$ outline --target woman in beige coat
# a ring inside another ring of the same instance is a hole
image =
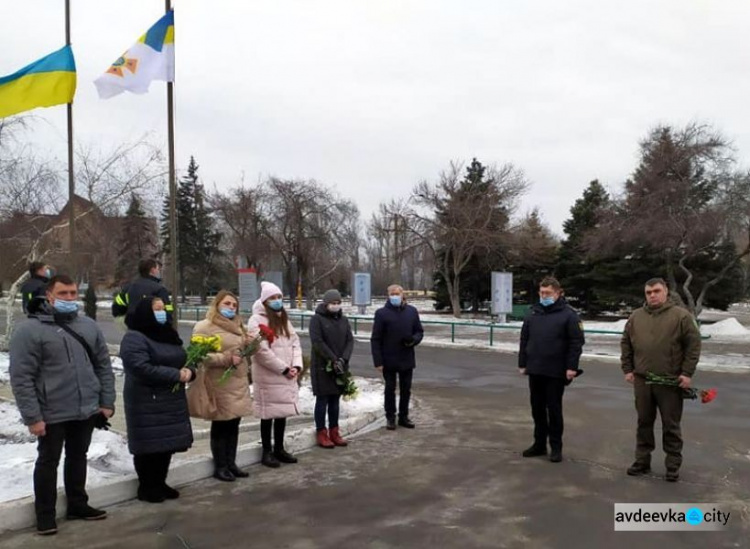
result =
[[[194,395],[202,394],[211,405],[204,406],[194,398],[188,398],[191,408],[191,415],[211,421],[211,449],[215,466],[214,478],[224,481],[234,481],[236,477],[244,478],[250,475],[238,468],[235,462],[238,444],[240,418],[252,414],[251,398],[249,393],[248,366],[246,359],[240,356],[241,349],[247,345],[250,339],[237,313],[239,303],[237,298],[230,292],[223,290],[216,295],[207,312],[206,319],[195,325],[192,336],[219,336],[221,343],[221,352],[210,353],[202,365],[202,371],[195,383],[205,383],[205,391],[196,391]],[[225,375],[229,375],[222,382],[221,378]]]
[[[283,307],[282,291],[275,285],[269,282],[261,282],[261,298],[253,305],[253,313],[248,324],[248,331],[251,338],[258,338],[263,331],[271,335],[264,338],[257,351],[252,357],[253,399],[255,415],[261,420],[261,436],[263,449],[262,462],[265,466],[277,468],[281,463],[296,463],[297,459],[284,449],[284,436],[287,417],[297,415],[298,388],[297,377],[302,370],[303,362],[299,338],[293,328]],[[271,434],[273,430],[274,446],[271,446]]]

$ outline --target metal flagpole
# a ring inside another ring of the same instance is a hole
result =
[[[76,245],[75,216],[74,200],[75,192],[75,186],[73,144],[73,107],[72,102],[67,104],[67,129],[68,151],[68,167],[69,217],[69,238],[70,242],[69,246],[70,256],[70,274],[74,280],[78,281],[77,264],[75,249]],[[70,0],[65,0],[65,23],[66,45],[71,46],[70,6]]]
[[[180,293],[178,285],[178,260],[176,198],[177,194],[175,168],[174,110],[173,89],[173,82],[167,82],[168,133],[169,165],[169,198],[170,220],[169,228],[170,242],[170,263],[169,282],[172,293],[172,320],[174,327],[178,326],[178,307],[177,298]],[[171,10],[171,0],[165,0],[165,9],[167,13]]]

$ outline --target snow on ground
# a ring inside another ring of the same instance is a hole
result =
[[[746,337],[750,336],[750,329],[744,327],[734,316],[709,325],[704,325],[700,328],[703,335],[709,335],[713,338],[730,337]]]
[[[29,434],[27,428],[21,423],[17,408],[12,403],[0,402],[0,501],[8,501],[32,495],[33,486],[32,481],[34,464],[37,454],[37,446],[35,438]],[[132,459],[128,451],[126,441],[121,435],[108,431],[95,430],[89,452],[88,485],[99,485],[111,479],[133,474]],[[63,456],[58,472],[58,486],[63,487]]]
[[[9,366],[10,362],[8,353],[0,353],[0,383],[5,383],[9,382]]]
[[[382,409],[383,401],[383,386],[382,382],[371,379],[359,377],[355,377],[354,381],[359,391],[356,399],[348,400],[342,398],[340,410],[340,418],[345,419],[367,413],[378,411]],[[312,389],[309,383],[303,382],[305,384],[300,388],[298,406],[300,413],[304,415],[314,415],[315,397],[312,393]]]

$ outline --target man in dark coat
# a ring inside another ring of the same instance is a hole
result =
[[[699,360],[701,348],[700,332],[692,315],[685,309],[674,305],[668,298],[667,282],[660,278],[654,278],[645,283],[646,305],[633,312],[626,325],[621,342],[621,362],[626,381],[634,385],[635,401],[638,419],[635,461],[627,471],[627,475],[638,476],[650,472],[651,454],[655,447],[654,428],[657,408],[661,416],[666,470],[665,481],[676,482],[679,478],[683,443],[680,426],[683,408],[682,388],[689,388]],[[679,380],[679,387],[646,384],[646,376],[649,372]]]
[[[64,482],[67,499],[67,517],[91,520],[106,518],[106,512],[89,506],[85,487],[87,472],[87,453],[97,419],[113,415],[116,395],[114,376],[104,335],[93,320],[78,313],[78,289],[73,279],[59,274],[49,281],[46,302],[14,331],[10,344],[10,378],[12,390],[23,421],[32,435],[38,437],[38,456],[34,471],[34,492],[38,534],[51,535],[56,533],[57,470],[62,451],[65,446]]]
[[[112,316],[117,317],[123,316],[135,310],[141,300],[148,297],[158,297],[164,303],[166,312],[171,315],[174,308],[171,303],[169,291],[161,282],[161,263],[154,259],[145,259],[138,262],[139,277],[125,287],[115,296],[112,306]]]
[[[385,306],[376,311],[371,338],[371,349],[375,367],[383,374],[385,382],[384,404],[388,430],[396,430],[396,413],[395,390],[398,377],[399,391],[398,425],[408,428],[414,428],[415,424],[409,419],[409,408],[413,371],[416,366],[415,347],[422,341],[424,333],[417,309],[407,304],[403,296],[403,288],[397,284],[388,287],[388,299]]]
[[[30,278],[21,286],[22,303],[22,307],[24,314],[29,314],[37,312],[45,300],[46,287],[51,277],[51,269],[47,264],[40,262],[33,262],[29,264],[29,270]]]
[[[339,405],[343,387],[336,382],[337,376],[349,371],[349,363],[353,350],[354,339],[348,320],[342,313],[342,297],[336,289],[325,291],[322,303],[317,307],[315,315],[311,321],[309,331],[311,344],[313,349],[311,360],[311,377],[313,393],[316,397],[315,414],[317,441],[320,446],[328,449],[338,446],[346,446],[347,442],[339,434]],[[330,428],[326,429],[326,413],[328,414]]]
[[[562,401],[565,386],[579,374],[579,359],[585,342],[582,325],[576,312],[570,307],[562,296],[562,288],[556,278],[548,277],[540,282],[539,303],[533,306],[525,317],[521,333],[518,367],[522,375],[527,375],[529,379],[530,397],[534,426],[534,444],[523,452],[524,457],[547,455],[547,438],[550,445],[550,461],[557,463],[562,461],[563,416]]]

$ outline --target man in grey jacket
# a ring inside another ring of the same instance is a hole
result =
[[[67,499],[67,519],[95,520],[106,518],[106,512],[89,506],[86,490],[87,454],[96,420],[110,417],[114,413],[115,393],[114,376],[104,336],[94,321],[78,314],[78,291],[76,283],[69,276],[57,275],[50,280],[46,290],[47,304],[17,327],[10,344],[10,377],[13,393],[24,423],[31,434],[38,437],[38,453],[34,473],[35,507],[38,533],[44,535],[56,534],[57,470],[62,450],[65,445],[64,481]]]

